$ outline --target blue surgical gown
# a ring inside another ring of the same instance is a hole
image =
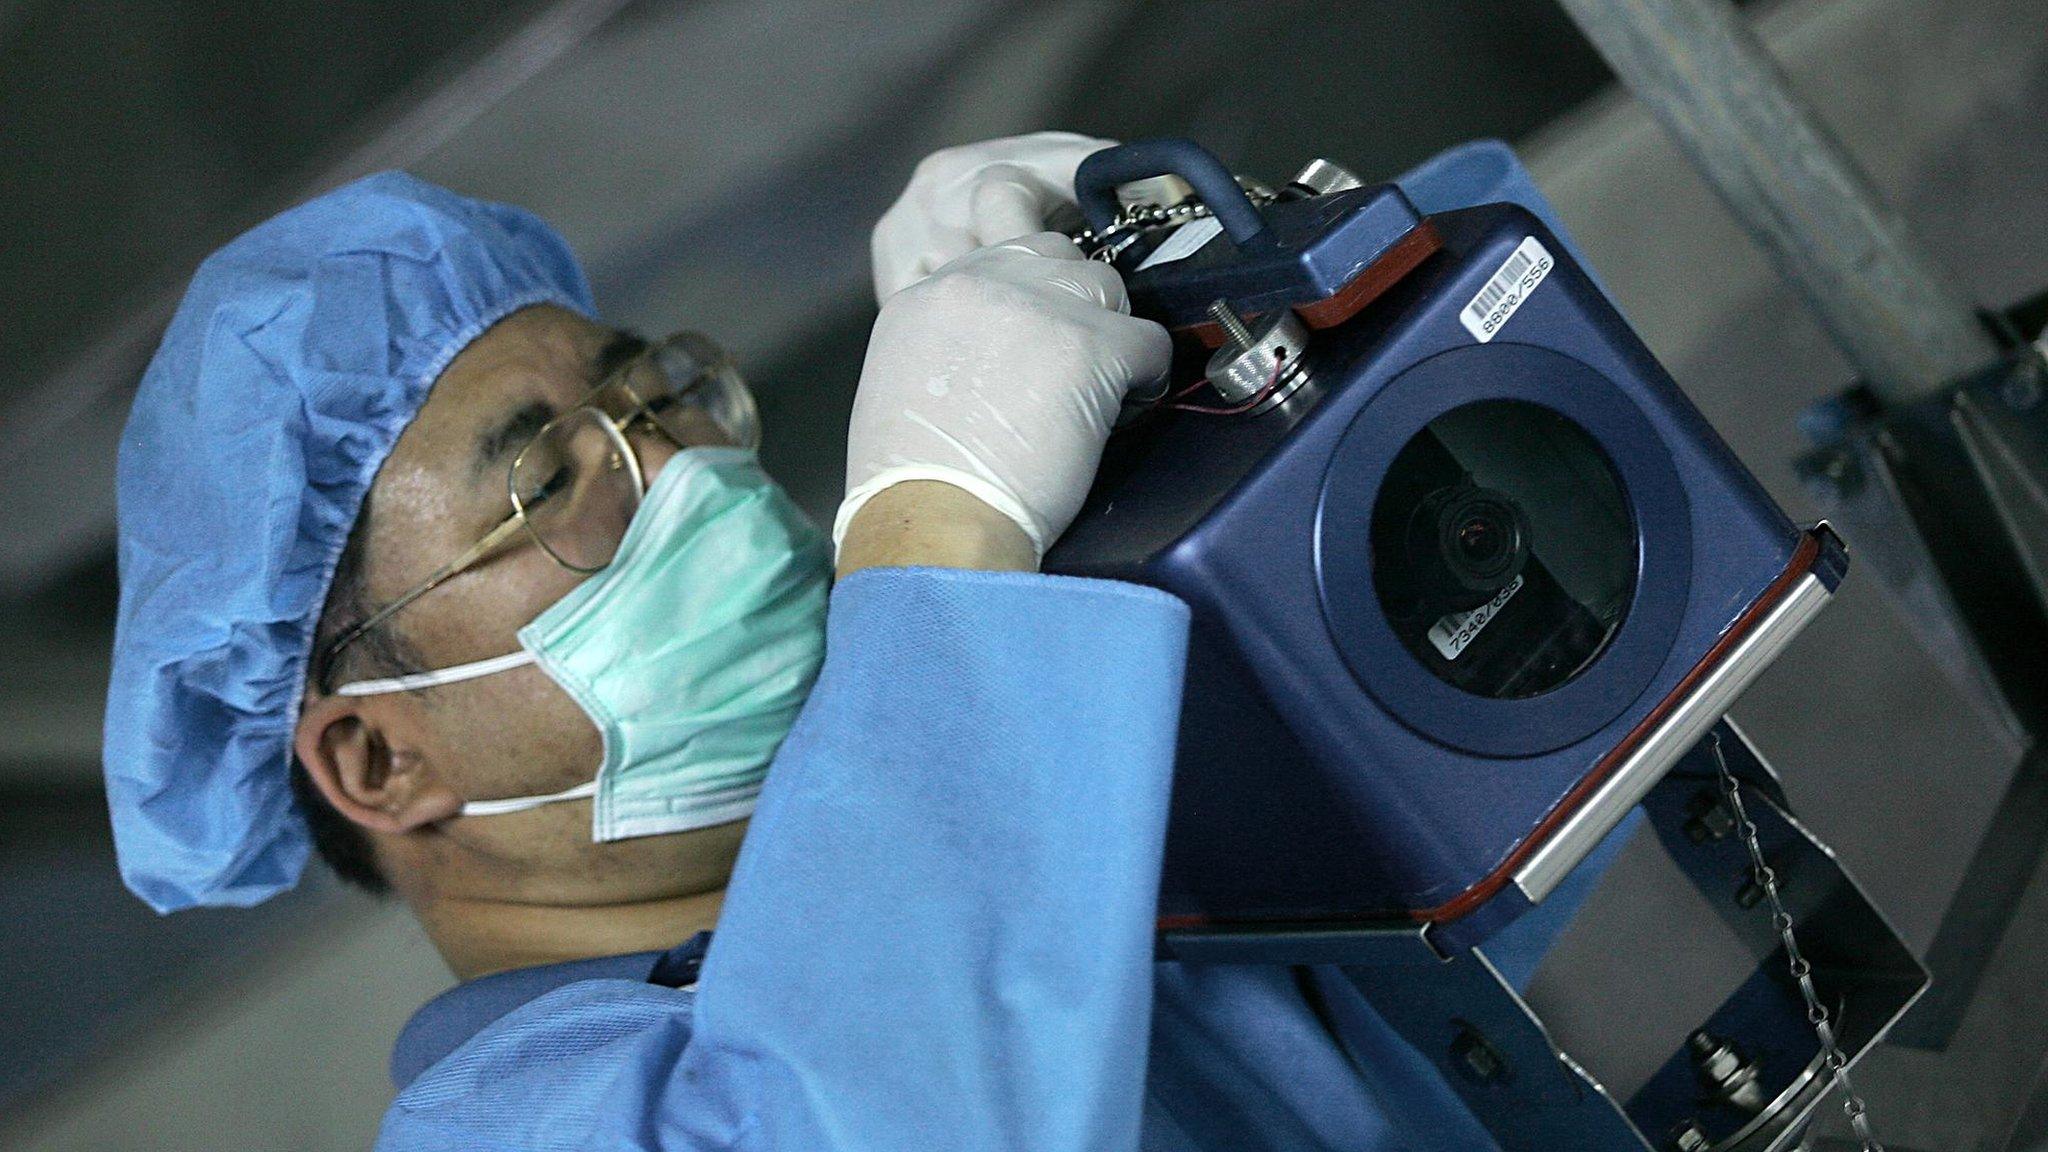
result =
[[[485,977],[443,994],[410,1024],[392,1063],[400,1086],[379,1149],[729,1149],[1164,1152],[1486,1149],[1494,1145],[1422,1057],[1392,1033],[1334,970],[1155,964],[1152,935],[1188,615],[1172,596],[1126,584],[1048,576],[901,568],[860,572],[833,592],[826,661],[813,695],[771,769],[701,973],[688,988],[649,982],[656,954],[607,958]],[[1563,902],[1553,900],[1490,949],[1504,969],[1525,977]],[[1345,1019],[1354,1050],[1341,1049],[1324,1020]]]

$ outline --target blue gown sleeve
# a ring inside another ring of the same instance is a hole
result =
[[[1117,1152],[1137,1148],[1146,1066],[1156,903],[1186,645],[1187,609],[1158,591],[1100,580],[927,569],[875,569],[848,577],[833,593],[826,660],[815,689],[769,773],[694,997],[621,981],[591,981],[549,994],[502,1019],[410,1086],[395,1105],[380,1146],[563,1147]]]
[[[834,591],[825,672],[779,760],[748,837],[703,975],[682,1083],[712,1087],[748,1110],[756,1143],[770,1149],[1134,1149],[1145,1067],[1154,917],[1185,651],[1186,609],[1168,595],[1135,586],[1053,577],[902,569],[859,572]]]

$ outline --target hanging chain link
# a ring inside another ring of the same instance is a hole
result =
[[[1833,1018],[1821,1001],[1811,975],[1811,965],[1800,950],[1794,936],[1794,922],[1781,897],[1777,875],[1765,859],[1758,829],[1748,814],[1739,783],[1726,764],[1718,732],[1710,740],[1719,782],[1751,859],[1753,878],[1768,902],[1773,927],[1777,931],[1788,958],[1789,971],[1797,983],[1806,1005],[1807,1016],[1819,1040],[1823,1065],[1843,1094],[1843,1112],[1865,1152],[1885,1152],[1885,1147],[1873,1134],[1865,1103],[1850,1081],[1847,1058],[1836,1038]]]
[[[1205,203],[1191,196],[1170,207],[1141,201],[1124,205],[1115,220],[1099,233],[1086,227],[1068,234],[1089,258],[1111,263],[1144,233],[1211,217],[1213,213]],[[1255,207],[1263,207],[1277,200],[1277,193],[1269,187],[1240,177],[1240,184]]]

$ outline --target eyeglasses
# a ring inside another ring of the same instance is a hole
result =
[[[460,555],[332,641],[316,661],[316,681],[323,692],[332,691],[331,676],[340,653],[366,633],[441,584],[515,543],[522,533],[562,567],[581,573],[597,572],[612,561],[645,492],[645,476],[625,434],[642,420],[682,449],[701,439],[701,427],[692,429],[692,415],[709,420],[734,445],[757,449],[761,429],[754,398],[729,355],[706,335],[682,331],[636,354],[568,411],[541,427],[514,457],[507,475],[511,514]]]

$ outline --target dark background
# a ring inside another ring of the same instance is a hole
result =
[[[837,501],[844,422],[871,317],[865,233],[924,153],[941,145],[1050,126],[1114,137],[1191,134],[1246,174],[1279,181],[1318,154],[1382,178],[1460,140],[1493,135],[1516,141],[1644,335],[1753,468],[1796,514],[1810,514],[1789,473],[1797,408],[1845,383],[1847,372],[1713,201],[1618,94],[1595,55],[1550,0],[1315,3],[939,0],[870,3],[364,0],[0,3],[0,559],[0,1018],[0,1146],[95,1147],[147,1116],[168,1148],[185,1128],[230,1127],[191,1146],[362,1147],[382,1103],[381,1051],[408,1010],[447,978],[403,916],[316,881],[260,910],[154,917],[119,887],[98,782],[98,727],[113,609],[111,451],[133,385],[184,280],[205,252],[284,205],[376,167],[405,166],[465,192],[527,204],[560,227],[586,263],[606,314],[653,332],[687,324],[715,331],[742,352],[764,408],[767,463],[821,520]],[[1986,303],[2004,303],[2048,281],[2048,6],[2037,0],[1814,0],[1758,6],[1789,69],[1940,255]],[[1920,947],[1930,941],[2014,753],[1938,679],[1875,590],[1852,580],[1849,592],[1740,709],[1803,807]],[[1947,1058],[1903,1056],[1871,1074],[1927,1148],[1989,1139],[1991,1080]],[[2002,1014],[2017,1019],[1977,1058],[2031,1070],[2035,1002],[2014,991]],[[2048,950],[2038,932],[2005,946],[2013,972]],[[1633,987],[1626,956],[1607,955],[1597,978]]]

